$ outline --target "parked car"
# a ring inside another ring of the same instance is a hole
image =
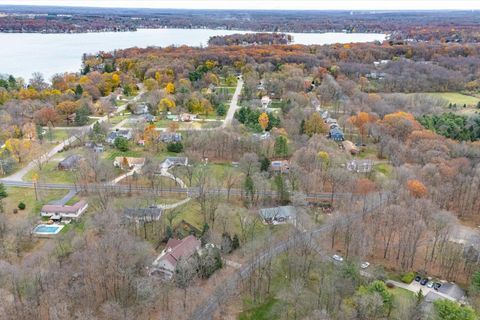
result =
[[[341,262],[343,261],[343,257],[342,257],[338,255],[333,255],[332,258],[333,260]]]
[[[420,282],[421,280],[421,276],[417,275],[414,279],[416,282]]]
[[[433,287],[436,291],[437,290],[441,287],[441,283],[434,283]]]
[[[370,263],[368,262],[363,262],[360,267],[363,269],[365,269],[369,267]]]
[[[429,280],[427,278],[423,278],[420,282],[421,285],[426,285],[427,284]]]
[[[434,282],[433,281],[429,281],[426,286],[429,288],[433,288],[434,284]]]

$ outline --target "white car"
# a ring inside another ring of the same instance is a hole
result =
[[[343,261],[343,257],[342,257],[338,255],[333,255],[332,258],[333,260],[341,262]]]
[[[428,288],[432,288],[434,284],[434,282],[433,281],[429,281],[426,285]]]
[[[370,263],[368,262],[364,262],[359,266],[363,269],[365,269],[369,267]]]

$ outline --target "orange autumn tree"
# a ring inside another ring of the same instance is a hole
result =
[[[269,118],[267,113],[263,112],[259,117],[258,121],[263,130],[265,131],[268,126],[269,122]]]
[[[411,179],[407,181],[407,188],[413,197],[418,198],[422,198],[426,196],[428,191],[424,184],[420,181],[415,179]]]
[[[414,116],[408,112],[398,111],[384,116],[383,120],[379,121],[379,124],[383,125],[390,133],[403,141],[405,141],[412,131],[419,130],[423,127],[416,120]]]
[[[363,142],[366,132],[368,128],[368,125],[377,121],[377,117],[367,112],[359,112],[356,116],[352,116],[347,120],[358,129],[360,133]]]

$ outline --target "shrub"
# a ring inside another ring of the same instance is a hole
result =
[[[415,273],[411,272],[407,272],[409,273],[405,273],[401,278],[401,281],[405,283],[409,284],[413,281],[415,277]]]
[[[126,138],[122,137],[117,137],[114,142],[114,146],[119,150],[123,152],[124,152],[128,151],[129,147],[128,141]]]
[[[183,144],[180,142],[172,142],[167,145],[167,149],[169,152],[180,153],[183,151]]]
[[[24,210],[26,207],[25,203],[24,202],[20,202],[18,205],[18,207],[20,210]]]
[[[393,289],[395,287],[394,283],[390,282],[387,282],[386,285],[388,288]]]

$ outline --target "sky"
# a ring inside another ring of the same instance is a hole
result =
[[[480,10],[480,0],[253,0],[136,0],[37,0],[0,0],[0,5],[10,4],[21,5],[42,5],[65,6],[102,7],[133,8],[167,8],[190,9],[266,9],[291,10],[399,10]]]

